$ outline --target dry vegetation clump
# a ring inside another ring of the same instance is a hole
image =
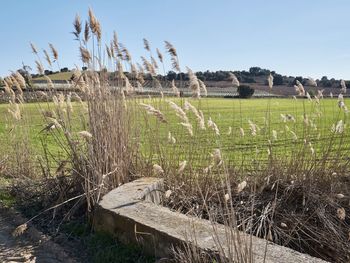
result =
[[[289,247],[301,252],[331,261],[346,262],[349,256],[349,220],[347,216],[349,212],[348,197],[338,193],[346,193],[349,189],[348,184],[349,176],[344,176],[336,184],[326,180],[317,185],[313,180],[297,181],[282,180],[277,176],[271,176],[269,183],[254,180],[248,182],[248,187],[241,191],[236,191],[239,187],[238,180],[232,179],[231,196],[229,196],[227,186],[218,187],[219,183],[200,181],[200,187],[195,188],[184,185],[174,189],[172,185],[171,195],[165,200],[167,206],[182,213],[206,219],[215,218],[215,221],[225,224],[228,216],[233,212],[225,204],[232,204],[233,211],[236,216],[238,229],[281,245]],[[329,185],[333,188],[331,192]]]
[[[333,110],[332,128],[325,119],[326,111],[323,101],[323,91],[319,91],[314,98],[307,94],[302,84],[297,81],[295,87],[297,93],[301,98],[294,97],[294,112],[278,111],[272,99],[268,100],[263,120],[258,120],[250,111],[248,116],[243,113],[241,101],[231,120],[228,130],[224,129],[226,121],[209,106],[206,86],[191,69],[187,68],[190,80],[186,88],[192,90],[192,98],[179,98],[183,82],[177,88],[174,81],[168,83],[174,95],[164,98],[162,83],[166,83],[159,74],[159,62],[165,68],[166,59],[160,50],[156,49],[158,61],[153,57],[150,42],[144,38],[143,42],[147,55],[141,57],[141,64],[135,63],[129,51],[114,32],[112,40],[102,45],[102,27],[90,8],[85,24],[77,15],[73,24],[81,61],[87,70],[75,69],[68,90],[64,92],[55,90],[54,84],[45,73],[38,49],[31,43],[31,47],[36,59],[37,70],[47,80],[47,89],[35,91],[35,96],[46,102],[36,105],[42,116],[43,126],[34,133],[39,138],[43,150],[40,155],[33,147],[30,140],[33,130],[29,129],[32,117],[25,109],[23,94],[28,85],[22,74],[15,72],[5,79],[5,91],[9,98],[8,113],[9,141],[13,149],[3,161],[0,157],[0,168],[16,179],[12,190],[23,207],[39,206],[35,211],[40,210],[60,220],[67,220],[70,216],[93,212],[95,205],[107,191],[142,176],[157,176],[165,178],[166,188],[164,204],[174,210],[230,226],[236,239],[227,240],[227,244],[217,244],[217,253],[209,254],[203,253],[190,244],[174,253],[179,262],[226,262],[223,247],[227,245],[235,256],[227,260],[227,262],[253,262],[249,240],[240,240],[238,230],[335,262],[348,262],[349,240],[349,200],[348,194],[349,168],[348,149],[342,146],[348,145],[347,124],[348,112],[343,95],[346,91],[345,81],[338,98],[338,109]],[[169,42],[165,40],[165,50],[170,56],[171,69],[181,73],[177,49]],[[152,97],[138,96],[143,90],[145,73],[149,74],[152,83],[159,96]],[[44,51],[44,58],[50,67],[58,66],[59,54],[54,46],[49,44],[50,52]],[[232,86],[240,86],[237,77],[232,74]],[[267,81],[269,88],[273,90],[273,75]]]

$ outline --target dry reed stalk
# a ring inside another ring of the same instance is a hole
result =
[[[261,129],[257,126],[259,125],[257,125],[250,120],[248,120],[249,125],[251,133],[252,136],[256,136],[257,134],[260,130]]]
[[[180,93],[178,89],[175,84],[175,80],[172,80],[171,82],[171,86],[172,90],[176,97],[180,97]]]
[[[84,42],[86,46],[90,38],[90,31],[88,22],[86,20],[84,28]]]
[[[316,87],[317,87],[317,83],[312,77],[308,77],[308,78],[307,82],[309,86]]]
[[[51,79],[46,75],[44,75],[44,77],[47,83],[49,89],[54,89],[54,85]]]
[[[36,46],[31,42],[30,41],[30,45],[33,53],[37,55],[38,53]]]
[[[192,96],[195,98],[200,98],[200,85],[197,77],[190,68],[187,67],[188,76],[190,81],[189,86],[192,91]]]
[[[232,82],[233,86],[236,87],[240,86],[240,83],[237,78],[233,73],[229,72],[229,78]]]
[[[112,59],[113,58],[112,55],[111,50],[107,44],[106,43],[105,47],[108,58],[108,59]]]
[[[186,128],[190,136],[193,136],[193,128],[191,123],[188,123],[182,122],[179,124]]]
[[[91,133],[87,131],[82,131],[78,132],[78,135],[86,139],[91,139],[93,137]]]
[[[240,128],[240,133],[241,137],[244,137],[245,135],[244,129],[241,127]]]
[[[120,51],[122,54],[122,59],[128,62],[131,62],[132,58],[131,59],[131,55],[129,51],[123,44],[119,43]]]
[[[320,90],[317,90],[317,98],[319,99],[323,99],[324,98],[323,91],[324,93],[324,89]]]
[[[312,99],[309,93],[307,92],[306,91],[306,96],[309,101],[312,102]]]
[[[172,101],[167,101],[167,102],[174,111],[175,111],[177,117],[178,116],[182,121],[182,122],[187,123],[189,123],[189,120],[186,114],[186,113],[182,108]]]
[[[347,87],[345,82],[342,78],[340,81],[341,89],[341,93],[344,93],[345,95],[347,88]]]
[[[54,59],[54,61],[57,61],[58,59],[58,52],[56,48],[55,48],[53,44],[49,43],[49,47],[51,51],[52,55]]]
[[[156,164],[154,164],[153,167],[153,172],[157,175],[159,176],[160,175],[164,174],[164,170],[163,169],[160,165]]]
[[[270,89],[271,90],[273,86],[273,79],[274,79],[271,73],[270,73],[267,80],[268,81],[268,85]]]
[[[187,161],[185,160],[181,162],[180,161],[179,167],[177,171],[178,174],[182,174],[184,171],[186,167],[187,163]]]
[[[36,61],[35,61],[38,73],[41,75],[44,75],[44,68],[41,63],[42,62]]]
[[[151,56],[151,62],[154,68],[157,69],[159,68],[157,63],[155,59]]]
[[[18,103],[14,103],[10,102],[10,104],[8,108],[8,112],[12,115],[14,119],[18,121],[21,120],[22,117],[20,108]]]
[[[200,90],[202,90],[204,94],[205,98],[206,97],[208,96],[207,89],[207,88],[204,82],[199,79],[198,78],[198,82],[200,86]]]
[[[300,82],[301,81],[296,80],[296,85],[294,85],[294,87],[299,96],[305,96],[305,90],[303,86]]]
[[[80,35],[82,31],[82,28],[81,19],[79,15],[80,14],[76,14],[75,18],[73,23],[74,31],[72,32],[76,38],[76,40],[79,40],[80,39]]]
[[[157,55],[160,62],[163,63],[163,56],[159,49],[157,47],[156,49]]]
[[[141,103],[140,104],[143,108],[144,106],[144,108],[148,114],[155,116],[158,120],[164,123],[166,123],[167,122],[164,116],[159,110],[155,109],[152,105]]]
[[[175,137],[173,137],[171,132],[169,130],[168,135],[168,143],[175,144],[176,142],[176,141]]]
[[[200,113],[193,105],[186,100],[185,99],[185,103],[184,105],[185,109],[187,109],[191,110],[196,117],[198,122],[198,124],[200,128],[200,129],[204,130],[206,129],[205,124],[205,120],[203,115],[201,114]]]
[[[20,90],[21,89],[25,89],[26,87],[26,82],[24,77],[17,71],[11,75],[15,78],[15,79],[19,85]]]
[[[156,71],[153,65],[153,64],[148,61],[147,60],[147,59],[142,56],[141,55],[141,59],[143,63],[144,67],[148,73],[152,75],[153,76],[157,75],[156,74]]]
[[[213,162],[214,165],[217,166],[221,166],[223,162],[221,151],[220,149],[214,149],[213,153],[211,155]]]
[[[149,51],[150,53],[151,49],[150,51],[150,46],[149,41],[145,38],[143,38],[143,41],[145,50]]]
[[[162,93],[163,88],[159,80],[155,77],[152,78],[152,79],[154,83],[155,89],[157,89],[161,94],[163,99],[163,91]]]
[[[208,129],[209,128],[210,128],[214,131],[217,136],[220,136],[220,131],[218,127],[214,121],[213,122],[210,116],[207,122]]]
[[[165,47],[167,51],[170,55],[171,56],[172,68],[178,72],[180,72],[181,71],[179,63],[179,61],[176,49],[170,42],[166,41],[164,41],[165,43]]]
[[[90,52],[88,51],[89,50],[81,46],[80,49],[80,53],[81,59],[83,63],[89,65],[92,57],[91,56]]]
[[[50,67],[52,67],[52,63],[48,53],[46,50],[43,50],[45,57],[46,60]]]

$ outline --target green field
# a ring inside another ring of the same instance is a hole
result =
[[[210,153],[216,148],[220,148],[223,154],[229,162],[236,162],[248,164],[255,160],[266,161],[270,154],[276,156],[291,156],[302,148],[311,155],[307,158],[317,158],[331,143],[338,155],[345,151],[349,145],[348,132],[338,134],[331,131],[332,126],[342,119],[346,125],[348,116],[337,105],[337,99],[322,99],[319,105],[315,101],[311,102],[305,99],[251,99],[247,100],[203,98],[199,100],[186,99],[199,110],[203,110],[206,126],[209,117],[216,123],[220,132],[220,136],[207,126],[205,130],[200,129],[196,118],[191,111],[186,111],[193,128],[193,136],[190,136],[185,128],[179,124],[181,120],[169,106],[168,100],[173,100],[178,106],[183,106],[185,99],[177,99],[171,98],[163,100],[158,98],[151,99],[137,99],[137,103],[151,104],[165,115],[168,123],[161,123],[153,116],[148,115],[142,107],[136,106],[138,114],[135,121],[139,124],[136,128],[140,130],[142,152],[152,158],[154,162],[159,162],[165,156],[179,160],[184,159],[196,165],[206,165],[210,158]],[[40,132],[47,123],[42,116],[41,112],[46,111],[54,105],[50,103],[42,103],[40,104],[24,104],[22,110],[24,118],[19,125],[23,128],[28,128],[30,142],[37,154],[42,153],[42,143],[47,144],[53,156],[65,154],[57,143],[55,137],[52,133]],[[3,149],[10,149],[12,145],[13,121],[11,116],[7,111],[8,105],[2,104],[0,108],[0,141]],[[76,124],[73,130],[78,131],[82,129],[79,123],[80,105],[74,103],[73,119],[76,119]],[[249,121],[257,125],[257,133],[253,135]],[[176,143],[168,143],[168,137],[169,131],[176,140]],[[280,114],[290,115],[290,120],[283,120]],[[307,116],[308,124],[304,120],[304,116]],[[244,129],[244,136],[240,133]],[[313,147],[314,154],[310,154]],[[133,101],[129,103],[135,105]]]
[[[156,100],[152,103],[163,112],[168,120],[168,124],[158,124],[154,122],[147,127],[148,136],[144,142],[145,147],[154,145],[159,141],[167,143],[167,135],[170,130],[176,139],[176,144],[173,145],[171,154],[187,160],[190,156],[191,161],[197,163],[196,157],[201,164],[205,155],[209,157],[214,148],[220,148],[223,154],[229,162],[240,163],[244,160],[245,164],[249,164],[254,160],[267,161],[269,152],[277,157],[291,156],[304,149],[306,153],[310,152],[310,158],[318,158],[323,151],[330,145],[340,154],[348,149],[349,143],[346,130],[344,134],[337,134],[331,131],[333,125],[342,120],[347,124],[347,116],[344,111],[338,108],[336,99],[329,99],[321,100],[320,104],[303,99],[251,99],[247,100],[229,99],[210,99],[189,100],[194,106],[203,111],[206,123],[209,117],[216,123],[221,135],[216,135],[214,131],[208,127],[204,130],[199,129],[195,116],[190,112],[186,112],[194,128],[192,137],[187,135],[186,129],[179,125],[180,120],[166,102]],[[257,125],[258,129],[254,137],[250,128],[249,121]],[[295,120],[283,120],[280,114],[290,114]],[[184,100],[173,100],[181,106]],[[311,157],[311,147],[315,151]],[[241,127],[244,131],[244,137],[241,133]],[[306,115],[308,122],[303,122]]]
[[[59,72],[61,73],[57,73],[49,75],[48,76],[52,81],[59,80],[70,80],[70,77],[71,79],[73,73],[71,72]],[[33,81],[38,80],[45,80],[45,78],[43,77],[39,77],[32,80],[35,80]]]

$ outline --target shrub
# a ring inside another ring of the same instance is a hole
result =
[[[237,89],[237,91],[239,95],[240,98],[248,98],[252,97],[253,93],[254,95],[255,90],[249,86],[247,85],[240,85]]]

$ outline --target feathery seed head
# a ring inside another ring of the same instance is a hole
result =
[[[229,72],[229,78],[232,82],[233,86],[236,87],[240,86],[240,83],[237,78],[233,73]]]
[[[53,57],[56,62],[58,59],[58,52],[56,48],[55,48],[53,44],[49,43],[49,46]]]
[[[164,173],[164,172],[163,168],[159,165],[158,164],[154,164],[153,167],[153,171],[156,175],[160,175]]]
[[[84,34],[84,42],[86,45],[89,40],[90,38],[90,32],[89,25],[87,21],[85,21]]]
[[[345,95],[347,88],[345,81],[343,79],[340,81],[341,89],[341,93],[344,93]]]
[[[271,90],[273,86],[273,79],[274,79],[271,73],[270,73],[267,80],[268,81],[268,85]]]
[[[79,134],[78,135],[86,139],[87,139],[87,140],[92,138],[92,134],[90,132],[86,131],[81,131],[77,133]]]
[[[186,168],[187,162],[185,159],[184,161],[180,162],[179,167],[177,172],[178,174],[182,174],[185,168]]]
[[[79,14],[76,14],[73,24],[74,28],[74,30],[76,31],[72,32],[75,36],[77,40],[80,38],[80,34],[82,30],[82,26],[81,21]]]
[[[83,63],[88,64],[89,64],[91,60],[91,56],[89,51],[87,51],[89,50],[81,46],[80,48],[80,52],[81,58]]]
[[[214,131],[216,135],[220,136],[220,132],[218,127],[214,121],[213,122],[210,116],[207,122],[208,128],[210,128]]]
[[[38,53],[36,46],[31,42],[30,41],[30,45],[33,53],[37,55]]]
[[[313,87],[317,87],[317,83],[313,78],[309,77],[308,78],[308,82],[307,80],[308,85]]]
[[[163,63],[163,56],[159,49],[157,47],[156,49],[157,55],[160,62]]]
[[[144,48],[148,51],[150,52],[150,46],[149,41],[145,38],[143,38]]]

